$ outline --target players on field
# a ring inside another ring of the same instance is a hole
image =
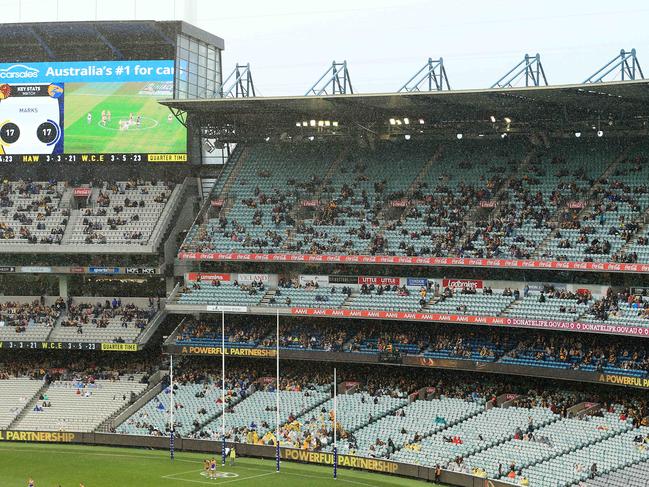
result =
[[[212,458],[210,462],[210,472],[209,476],[211,479],[215,479],[216,477],[216,462],[214,458]]]
[[[234,446],[230,449],[229,455],[230,461],[230,466],[234,466],[235,465],[236,455],[236,450]]]
[[[35,485],[34,480],[30,477],[28,481],[28,487],[34,487]]]
[[[87,117],[87,122],[89,126],[92,122],[92,113],[90,112],[88,112]]]
[[[107,118],[106,111],[104,110],[102,110],[101,115],[101,120],[100,124],[105,127],[107,123]]]

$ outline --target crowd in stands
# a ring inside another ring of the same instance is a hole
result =
[[[4,180],[0,185],[0,240],[14,240],[19,239],[31,244],[39,243],[48,244],[60,244],[63,235],[70,216],[69,209],[58,207],[64,186],[55,180],[44,182],[38,182],[22,180],[16,181],[10,181]]]
[[[425,143],[394,147],[384,144],[376,151],[343,150],[344,157],[324,147],[293,148],[290,160],[303,162],[304,170],[297,174],[289,169],[284,148],[252,146],[241,175],[235,181],[235,194],[218,194],[226,185],[217,183],[215,197],[235,196],[235,206],[202,224],[192,231],[180,250],[206,252],[239,250],[264,253],[296,252],[306,254],[355,254],[635,262],[646,262],[649,256],[643,249],[649,242],[640,216],[649,208],[648,189],[643,179],[646,156],[639,152],[620,159],[623,147],[597,144],[588,147],[573,141],[555,141],[547,148],[529,147],[513,142],[498,147],[493,142],[464,142],[434,148]],[[311,212],[299,212],[299,204],[304,198],[316,203]],[[321,175],[336,157],[343,161],[333,174]],[[253,184],[242,179],[256,174],[265,184]]]
[[[150,347],[125,360],[124,356],[119,354],[110,354],[88,351],[66,350],[61,355],[49,350],[21,350],[19,356],[8,351],[0,355],[0,379],[27,377],[36,380],[71,380],[78,378],[91,377],[95,379],[110,380],[119,377],[125,377],[129,379],[136,376],[147,378],[156,371],[164,367],[167,361],[164,355],[154,347]]]
[[[248,284],[212,282],[209,286],[224,287],[224,296],[232,291],[242,291],[250,297],[258,297],[245,303],[251,305],[281,307],[301,306],[337,309],[346,308],[406,312],[419,311],[488,316],[505,316],[536,319],[554,319],[562,321],[609,323],[632,326],[649,327],[649,288],[643,287],[633,289],[609,287],[603,295],[595,295],[587,288],[572,290],[556,285],[532,283],[534,290],[528,283],[502,288],[467,286],[442,288],[439,281],[430,280],[426,286],[366,284],[358,285],[307,285],[282,277],[276,289],[261,282],[253,282]],[[236,304],[230,302],[219,303],[224,297],[214,293],[201,294],[202,284],[199,280],[185,283],[180,290],[178,302],[192,304]],[[268,303],[261,300],[270,291]]]
[[[14,329],[16,333],[24,333],[29,329],[37,327],[44,327],[51,328],[60,316],[65,307],[65,303],[60,299],[52,306],[45,305],[43,299],[28,303],[21,303],[8,301],[0,303],[0,329],[3,327],[10,327]]]
[[[176,431],[180,436],[217,440],[221,438],[221,410],[225,407],[227,441],[281,446],[331,452],[334,424],[338,433],[338,445],[347,453],[411,462],[484,476],[511,477],[518,482],[533,474],[518,456],[510,459],[498,451],[502,442],[528,442],[531,448],[554,449],[557,442],[571,441],[560,437],[562,421],[576,421],[573,410],[588,411],[583,424],[599,428],[587,438],[630,438],[629,448],[646,448],[646,425],[649,421],[649,402],[644,391],[576,383],[562,383],[527,377],[510,377],[421,368],[400,368],[338,363],[338,414],[334,413],[332,399],[332,364],[284,360],[280,377],[280,425],[274,423],[277,386],[274,361],[228,358],[223,392],[220,366],[210,357],[188,357],[175,366],[174,386]],[[53,383],[68,381],[76,385],[69,390],[52,386],[38,397],[27,417],[32,421],[47,421],[48,410],[60,407],[61,398],[73,394],[93,398],[106,381],[134,379],[144,384],[160,363],[159,353],[149,350],[134,361],[115,356],[74,352],[57,357],[42,351],[28,353],[18,362],[6,353],[0,355],[0,381],[13,377],[31,377]],[[171,386],[167,375],[162,381],[161,392],[117,428],[116,433],[167,436]],[[502,464],[496,472],[475,453],[490,448]],[[430,459],[427,452],[438,440],[440,445]],[[132,402],[132,398],[120,397],[115,404]],[[573,453],[557,449],[553,456]],[[591,447],[592,439],[576,448]],[[499,407],[506,400],[511,410]]]
[[[74,304],[73,299],[68,297],[68,312],[66,317],[62,322],[62,327],[76,327],[78,334],[83,334],[83,327],[92,325],[96,328],[106,328],[112,319],[118,319],[122,328],[134,327],[142,331],[156,312],[152,299],[148,309],[140,308],[134,304],[122,304],[121,298],[118,297],[111,300],[106,299],[103,303],[98,302],[94,304],[86,303]]]
[[[620,290],[619,292],[614,292],[613,288],[609,288],[605,296],[595,302],[589,310],[588,314],[593,316],[599,320],[605,321],[618,317],[623,316],[623,311],[628,310],[638,317],[645,319],[649,319],[649,301],[643,298],[647,298],[647,290],[643,289],[640,293],[633,292],[629,289]]]
[[[133,178],[126,181],[90,182],[77,182],[78,187],[88,191],[88,195],[74,203],[73,182],[53,180],[45,181],[19,180],[15,181],[3,180],[0,184],[0,243],[26,242],[32,244],[102,244],[139,242],[146,243],[176,185],[171,180],[163,182]],[[93,188],[99,191],[95,195]]]
[[[282,325],[280,332],[280,347],[294,350],[339,351],[357,353],[376,353],[385,351],[438,358],[474,360],[536,366],[549,366],[567,369],[593,371],[608,371],[612,368],[617,373],[638,373],[645,377],[649,372],[649,348],[641,341],[619,337],[510,329],[504,330],[490,330],[467,326],[454,325],[452,329],[443,326],[421,325],[385,322],[360,322],[350,321],[316,322],[292,319]],[[251,346],[262,348],[275,348],[275,325],[263,317],[247,317],[241,320],[229,319],[226,328],[226,346],[238,347]],[[182,344],[200,338],[207,339],[214,347],[221,344],[220,321],[187,319],[177,331],[176,342]]]

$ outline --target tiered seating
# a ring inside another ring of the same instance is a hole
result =
[[[343,351],[343,346],[347,337],[347,330],[343,327],[337,326],[337,324],[330,324],[305,322],[301,323],[282,332],[280,336],[280,348],[291,350],[314,350],[337,351]],[[272,346],[275,342],[275,336],[271,333],[268,339],[264,341],[264,346]]]
[[[299,204],[302,199],[313,199],[313,189],[317,186],[316,181],[324,175],[327,167],[337,158],[336,149],[324,144],[275,146],[265,144],[252,147],[228,194],[234,198],[234,204],[227,214],[227,218],[221,221],[217,218],[211,219],[198,227],[193,227],[188,234],[181,250],[197,250],[240,251],[249,252],[254,251],[277,252],[287,247],[287,230],[293,226],[287,224],[287,218],[295,205]]]
[[[509,346],[502,343],[495,343],[495,341],[484,336],[474,333],[459,337],[453,340],[442,336],[437,338],[437,341],[432,341],[428,349],[424,351],[423,355],[428,358],[462,359],[466,360],[486,362],[492,362],[500,358],[505,352],[505,346],[509,349]]]
[[[222,283],[218,286],[208,283],[200,283],[199,287],[190,288],[186,288],[177,301],[181,304],[197,304],[218,305],[241,306],[254,306],[259,304],[265,293],[245,286],[237,286],[227,283]]]
[[[74,224],[69,244],[130,244],[144,245],[148,243],[154,229],[174,189],[174,184],[159,181],[154,183],[139,181],[123,181],[114,183],[102,183],[97,201],[92,201],[92,206],[81,211]]]
[[[277,289],[269,305],[275,307],[281,307],[292,306],[317,308],[315,307],[330,308],[340,308],[348,295],[343,294],[340,287],[331,286],[333,287],[307,288],[285,288],[281,287]]]
[[[532,436],[527,435],[523,438],[513,439],[494,447],[489,448],[469,457],[465,461],[470,468],[479,467],[486,471],[489,477],[496,478],[501,465],[503,475],[507,475],[513,463],[515,471],[586,446],[629,429],[630,425],[626,422],[620,421],[617,414],[607,414],[603,417],[587,417],[583,419],[565,418],[533,431]]]
[[[43,385],[43,381],[26,378],[14,378],[8,379],[0,380],[0,389],[2,392],[0,395],[0,429],[6,429]]]
[[[0,244],[31,243],[56,244],[60,243],[68,221],[69,211],[60,208],[61,197],[67,183],[54,181],[46,182],[21,181],[7,181],[0,183]]]
[[[179,329],[176,339],[176,343],[180,345],[207,346],[221,346],[223,342],[221,332],[221,327],[214,324],[188,319]],[[262,325],[253,325],[249,323],[245,326],[234,326],[227,322],[225,330],[225,347],[246,348],[257,348],[264,337],[270,333],[270,328]]]
[[[374,396],[367,392],[359,392],[355,393],[338,395],[337,399],[338,421],[346,431],[354,431],[406,405],[408,400],[405,398],[397,398],[384,395],[378,396]],[[330,399],[320,407],[322,410],[333,411],[333,399]]]
[[[522,475],[529,480],[530,485],[544,487],[567,486],[588,479],[591,474],[591,465],[596,464],[597,474],[605,474],[628,466],[649,459],[649,449],[634,442],[634,438],[638,435],[646,436],[649,432],[649,428],[643,427],[637,429],[633,429],[594,444],[588,446],[534,465],[523,470]]]
[[[352,298],[348,304],[348,308],[368,310],[376,309],[390,311],[397,311],[412,312],[421,310],[422,306],[420,303],[421,297],[418,292],[418,289],[412,288],[408,288],[408,294],[404,294],[402,290],[401,291],[387,290],[379,295],[376,291],[365,294],[362,293]]]
[[[585,482],[586,487],[645,487],[647,483],[647,478],[649,478],[649,460],[645,460],[640,462],[606,474]]]
[[[534,319],[543,319],[565,321],[576,321],[585,313],[592,302],[577,304],[576,299],[564,299],[554,298],[547,296],[544,302],[539,301],[540,293],[530,293],[528,296],[513,304],[514,305],[503,314],[510,316],[524,317]]]
[[[398,144],[384,143],[378,151],[356,151],[341,163],[340,170],[335,172],[325,186],[322,196],[323,206],[317,210],[313,218],[305,218],[296,228],[295,242],[303,252],[369,254],[376,245],[375,238],[383,219],[382,212],[392,199],[403,197],[414,179],[420,171],[426,160],[432,157],[435,147],[426,145],[416,147],[410,144]]]
[[[272,391],[257,391],[250,395],[226,412],[225,420],[226,430],[226,437],[232,439],[236,437],[245,442],[247,433],[254,430],[260,439],[268,432],[274,432],[276,425],[276,393]],[[329,394],[321,389],[305,391],[280,391],[280,422],[287,421],[289,415],[298,416],[306,412],[325,401]],[[213,432],[217,430],[220,435],[222,420],[220,415],[204,427],[203,431]]]
[[[433,466],[437,464],[444,465],[458,457],[465,457],[513,437],[517,429],[524,429],[528,427],[530,417],[536,427],[544,425],[556,419],[555,415],[548,409],[542,408],[528,408],[511,407],[507,408],[495,408],[471,418],[422,440],[419,445],[413,445],[413,448],[399,450],[393,455],[392,460],[429,466]]]
[[[41,409],[29,411],[18,423],[16,429],[43,431],[63,431],[90,432],[99,426],[99,424],[130,401],[132,393],[139,394],[146,388],[146,384],[142,384],[137,380],[121,380],[115,381],[97,380],[93,383],[84,383],[76,381],[54,381],[45,392],[50,407],[41,407],[41,402],[37,406]]]
[[[8,302],[0,303],[0,340],[29,341],[42,341],[46,340],[53,327],[60,315],[60,311],[53,307],[41,305],[37,300],[33,303],[26,303]]]
[[[357,448],[351,447],[347,440],[338,443],[339,453],[349,453],[351,449],[357,456],[372,457],[389,457],[388,444],[388,439],[392,440],[395,448],[399,449],[412,442],[416,441],[415,437],[428,436],[447,427],[455,424],[483,410],[484,404],[453,398],[443,398],[428,400],[418,400],[400,409],[396,414],[383,417],[354,432]]]
[[[60,341],[115,342],[130,343],[135,343],[137,338],[146,327],[150,319],[154,316],[155,312],[152,308],[143,309],[131,304],[125,304],[113,307],[110,302],[103,303],[72,305],[66,318],[52,331],[51,340]]]
[[[247,147],[235,167],[229,166],[215,186],[213,196],[229,201],[219,218],[212,218],[191,229],[181,251],[199,251],[325,254],[369,254],[476,257],[589,261],[649,262],[649,229],[640,218],[649,208],[649,190],[645,183],[649,171],[645,162],[646,146],[633,150],[626,160],[612,164],[625,148],[604,141],[550,140],[547,149],[536,147],[532,150],[514,141],[463,140],[443,146],[438,160],[431,160],[439,149],[427,143],[412,141],[400,144],[379,142],[375,150],[333,146],[317,143],[284,145],[260,144]],[[316,210],[300,210],[302,200],[309,200]],[[84,223],[75,223],[75,240]],[[81,235],[101,242],[101,235]],[[90,220],[99,218],[94,207]]]
[[[422,340],[418,340],[414,337],[408,337],[390,336],[390,334],[385,334],[384,336],[373,338],[354,337],[351,344],[349,346],[353,352],[375,354],[380,351],[392,350],[404,354],[419,354],[427,346]],[[362,335],[362,331],[359,333]]]
[[[477,315],[491,316],[500,316],[504,311],[515,299],[511,296],[475,294],[464,294],[458,293],[453,296],[438,301],[431,306],[430,311],[438,313]]]
[[[461,251],[460,238],[463,233],[471,231],[466,227],[467,214],[479,206],[480,201],[491,199],[503,180],[503,176],[507,169],[516,167],[507,161],[512,158],[519,159],[523,157],[522,147],[516,146],[509,149],[503,148],[503,144],[481,143],[470,141],[464,141],[444,147],[441,159],[434,162],[419,182],[415,195],[416,204],[408,208],[401,219],[388,226],[384,234],[387,240],[385,248],[388,254],[407,255],[456,255],[463,253],[470,254],[467,247]],[[490,159],[486,160],[484,154],[488,154]]]
[[[580,201],[585,199],[592,188],[592,181],[598,178],[615,156],[608,146],[601,147],[591,144],[585,145],[575,140],[571,141],[555,141],[548,150],[548,155],[535,156],[509,183],[507,187],[499,196],[499,205],[498,218],[485,221],[480,227],[477,238],[473,242],[476,248],[483,247],[482,256],[528,259],[534,255],[539,246],[552,232],[551,220],[557,220],[566,207],[569,201]]]
[[[200,423],[220,413],[222,409],[222,391],[220,382],[209,380],[202,383],[194,383],[176,384],[177,388],[174,391],[174,422],[177,432],[182,436],[188,436],[194,432],[196,428],[195,420]],[[167,387],[117,428],[118,433],[141,435],[164,435],[168,429],[170,418],[170,387]],[[226,390],[226,401],[228,405],[236,403],[241,395],[241,390],[237,388]]]
[[[638,306],[624,302],[620,302],[607,312],[606,319],[603,321],[601,316],[596,316],[593,309],[588,310],[582,317],[580,321],[588,323],[600,323],[604,321],[607,323],[627,326],[649,328],[649,315],[644,312],[644,307],[649,305],[649,297],[643,296]]]
[[[632,163],[619,163],[616,171],[607,178],[600,180],[601,187],[595,191],[595,197],[592,206],[586,209],[585,214],[577,224],[564,225],[552,238],[543,252],[544,256],[560,260],[574,260],[611,261],[613,256],[626,244],[625,231],[634,233],[637,228],[632,226],[638,218],[649,206],[649,199],[646,194],[645,184],[647,176],[646,165],[636,165],[632,171],[629,167]],[[602,175],[606,167],[613,161],[615,154],[609,149],[578,153],[570,157],[581,156],[585,168],[590,168],[590,174],[593,180]],[[572,220],[564,217],[564,221]]]

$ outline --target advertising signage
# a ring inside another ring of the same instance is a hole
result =
[[[57,163],[107,163],[186,162],[186,128],[157,100],[173,97],[174,63],[171,59],[155,61],[105,61],[38,63],[0,63],[0,162]]]

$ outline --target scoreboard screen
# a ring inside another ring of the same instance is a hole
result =
[[[138,163],[143,162],[186,162],[186,128],[157,100],[173,97],[173,83],[174,63],[170,60],[157,61],[125,61],[50,63],[0,64],[0,162]]]

